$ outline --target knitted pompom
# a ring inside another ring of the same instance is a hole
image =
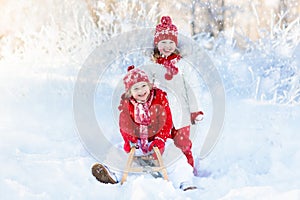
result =
[[[161,19],[161,24],[165,27],[170,26],[172,23],[172,21],[170,17],[168,16],[163,16]]]
[[[129,71],[135,68],[135,66],[133,65],[129,66],[128,65],[127,71]]]

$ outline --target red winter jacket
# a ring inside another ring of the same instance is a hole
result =
[[[149,108],[150,114],[151,122],[148,127],[148,143],[156,139],[162,140],[165,142],[167,138],[171,138],[171,130],[173,125],[172,121],[172,117],[167,98],[166,99],[167,94],[163,91],[157,88],[153,88],[153,99],[151,104]],[[119,119],[119,123],[120,131],[125,142],[126,143],[133,142],[131,143],[136,143],[139,138],[139,124],[134,121],[134,106],[127,97],[123,94],[121,100],[119,108],[120,112]]]

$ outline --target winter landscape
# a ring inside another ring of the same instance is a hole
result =
[[[198,84],[203,86],[201,102],[205,115],[204,120],[198,124],[193,149],[196,155],[198,174],[193,180],[199,189],[184,192],[165,180],[155,179],[147,174],[132,176],[122,185],[102,185],[91,175],[91,166],[96,162],[100,162],[84,139],[78,127],[76,89],[80,74],[90,55],[103,44],[113,44],[114,37],[127,38],[125,32],[132,31],[137,27],[127,17],[114,25],[114,18],[108,12],[101,15],[104,19],[95,26],[95,15],[90,16],[90,10],[85,1],[78,0],[66,1],[48,0],[42,3],[34,0],[20,2],[21,1],[0,1],[0,122],[0,199],[129,199],[179,199],[232,200],[279,200],[283,199],[300,200],[300,136],[297,132],[300,128],[300,21],[299,17],[291,20],[285,28],[280,24],[280,19],[270,27],[259,40],[253,41],[245,35],[243,47],[238,47],[236,39],[232,37],[234,30],[220,32],[216,38],[204,32],[191,36],[182,30],[182,34],[194,41],[212,62],[221,77],[225,95],[225,115],[219,137],[210,153],[202,157],[200,152],[214,113],[211,92],[204,81]],[[125,69],[116,67],[104,72],[105,77],[96,74],[95,90],[93,94],[95,117],[101,127],[105,124],[104,119],[113,124],[114,110],[104,110],[106,104],[116,104],[111,102],[118,83]],[[124,66],[131,63],[140,64],[144,61],[133,52],[128,52],[110,46],[123,57],[112,58],[110,66]],[[152,9],[146,13],[142,8],[136,20],[140,29],[154,27],[158,17]],[[109,141],[118,143],[120,139],[116,128],[105,127],[105,132],[114,132],[119,138],[110,135]],[[141,37],[136,41],[148,41]],[[99,10],[103,4],[98,2]],[[104,59],[105,53],[98,58]],[[135,1],[119,1],[125,3]]]

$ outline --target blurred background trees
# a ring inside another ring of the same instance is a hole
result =
[[[299,59],[300,23],[300,0],[179,0],[175,1],[129,0],[31,0],[24,1],[14,0],[0,0],[0,61],[5,59],[26,58],[31,61],[30,55],[36,53],[35,59],[48,57],[50,61],[62,59],[68,64],[75,61],[80,64],[89,54],[93,49],[103,42],[118,34],[140,28],[149,27],[154,28],[163,15],[170,15],[181,33],[191,37],[205,48],[222,74],[226,88],[229,92],[238,91],[242,95],[262,101],[271,101],[277,103],[287,103],[300,102],[300,63]],[[42,61],[34,61],[38,63]]]
[[[105,27],[118,24],[118,21],[123,23],[123,27],[117,31],[125,29],[124,21],[133,26],[141,27],[152,26],[157,23],[162,15],[169,15],[173,17],[174,22],[179,28],[182,31],[193,36],[201,33],[205,33],[217,37],[220,32],[232,30],[237,38],[241,35],[256,40],[263,36],[266,30],[270,30],[275,24],[279,23],[283,27],[288,27],[290,23],[299,17],[300,9],[300,4],[299,0],[253,0],[249,1],[229,0],[189,0],[167,1],[153,1],[147,0],[143,1],[131,0],[108,0],[104,1],[92,0],[84,0],[87,2],[89,9],[94,21],[97,26]],[[106,21],[108,14],[112,21]],[[112,32],[117,30],[111,28]]]

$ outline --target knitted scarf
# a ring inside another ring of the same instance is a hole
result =
[[[165,79],[167,80],[171,80],[172,79],[174,75],[178,74],[178,68],[174,65],[180,60],[181,56],[176,54],[173,54],[167,57],[159,57],[156,62],[159,64],[163,65],[166,69]]]
[[[151,120],[150,116],[150,112],[149,110],[153,99],[154,93],[153,95],[153,90],[151,90],[147,102],[140,103],[135,100],[136,99],[131,98],[131,102],[134,106],[134,121],[139,124],[139,135],[141,144],[141,148],[144,153],[147,153],[148,151],[148,125],[150,124]]]

